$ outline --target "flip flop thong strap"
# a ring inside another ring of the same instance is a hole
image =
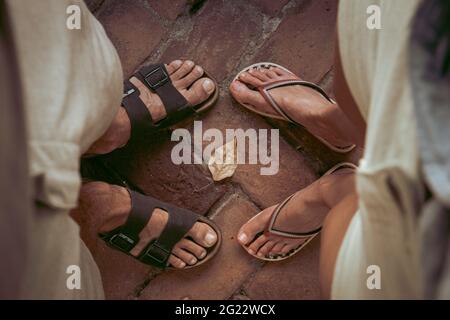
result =
[[[140,98],[140,92],[128,79],[124,83],[124,96],[122,100],[122,105],[125,109],[131,121],[131,138],[137,138],[146,132],[153,132],[157,129],[165,128],[178,122],[195,112],[195,110],[189,105],[187,101],[173,85],[168,72],[164,64],[155,64],[143,67],[133,75],[138,79],[151,91],[155,93],[160,97],[166,112],[166,117],[159,121],[154,121],[146,106]]]
[[[313,89],[317,91],[325,98],[329,101],[333,103],[333,101],[322,88],[315,84],[311,82],[296,79],[284,80],[273,82],[263,86],[257,88],[264,98],[274,110],[288,121],[294,123],[299,124],[294,120],[280,107],[272,96],[269,91],[273,89],[287,86],[300,85],[308,87]]]
[[[309,232],[301,233],[288,232],[275,229],[274,226],[277,218],[281,211],[285,206],[293,197],[296,194],[294,193],[277,206],[272,213],[271,217],[267,225],[265,232],[271,234],[277,235],[289,238],[308,238],[320,232],[323,227],[320,227]],[[324,175],[325,176],[332,174],[341,169],[345,168],[349,168],[355,170],[358,168],[355,164],[347,162],[343,162],[336,165],[327,171]]]
[[[158,238],[150,242],[140,253],[137,259],[144,263],[164,269],[168,265],[168,260],[175,244],[181,240],[187,233],[198,219],[198,215],[188,210],[176,207],[140,193],[129,190],[132,203],[132,209],[125,224],[105,234],[100,235],[103,240],[110,246],[120,251],[130,254],[131,250],[136,246],[140,239],[139,235],[148,223],[155,208],[160,208],[168,213],[168,220],[163,230]]]
[[[320,232],[322,228],[323,227],[320,227],[311,231],[303,233],[299,233],[289,232],[278,230],[274,228],[274,225],[279,214],[284,207],[292,198],[295,194],[293,194],[286,199],[276,207],[272,214],[265,231],[267,233],[284,237],[289,238],[301,239],[302,238],[308,238]]]

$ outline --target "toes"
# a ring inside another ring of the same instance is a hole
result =
[[[175,81],[180,79],[184,77],[191,72],[195,65],[194,62],[190,61],[191,60],[187,60],[182,63],[182,64],[171,76],[172,81]]]
[[[187,239],[183,239],[176,245],[183,249],[193,254],[196,258],[200,260],[206,257],[207,253],[205,249],[197,244]]]
[[[188,234],[196,243],[204,247],[210,247],[214,245],[217,241],[217,235],[214,230],[210,226],[205,223],[198,222],[192,227]]]
[[[174,73],[175,71],[179,69],[183,62],[180,60],[175,60],[173,61],[167,65],[165,65],[167,70],[169,74],[170,75]]]
[[[285,245],[285,243],[281,242],[280,242],[276,244],[275,245],[270,251],[269,254],[280,254],[282,250],[282,249]]]
[[[264,73],[272,80],[279,78],[279,76],[273,71],[266,69],[264,69]]]
[[[268,237],[264,235],[262,235],[260,236],[248,246],[247,250],[251,255],[255,255],[264,244],[268,241]]]
[[[274,72],[275,73],[280,76],[293,76],[293,74],[282,69],[277,67],[270,67],[269,70]]]
[[[177,245],[173,248],[172,253],[174,255],[180,259],[186,264],[189,265],[193,265],[197,263],[198,259],[193,255],[185,250],[180,248],[177,243]]]
[[[282,255],[286,255],[287,254],[292,250],[297,248],[301,244],[286,244],[281,250],[280,254]]]
[[[261,70],[251,69],[249,72],[251,75],[255,77],[264,82],[270,81],[270,78],[263,72]]]
[[[248,245],[255,237],[259,233],[263,231],[269,219],[270,219],[271,213],[274,209],[275,206],[273,206],[265,209],[255,216],[242,226],[238,233],[237,238],[241,245]]]
[[[187,92],[186,94],[186,98],[191,105],[196,105],[204,101],[213,93],[215,89],[215,85],[213,81],[211,79],[207,78],[201,78],[195,82]]]
[[[260,257],[264,257],[268,255],[268,254],[271,250],[276,244],[276,242],[271,240],[269,240],[260,248],[257,254]]]
[[[188,88],[190,86],[197,80],[203,76],[204,72],[203,68],[200,66],[195,66],[189,74],[182,78],[174,82],[175,87],[178,87],[184,89],[184,88]]]
[[[177,257],[171,254],[168,260],[169,265],[171,265],[176,268],[178,269],[182,269],[186,267],[186,263],[182,261],[182,260]]]
[[[247,86],[240,81],[237,80],[232,82],[230,86],[230,91],[232,95],[235,99],[241,103],[247,103],[252,105],[256,107],[265,108],[266,102],[260,93],[247,87]]]
[[[263,85],[265,83],[259,79],[255,77],[251,74],[247,72],[243,72],[239,77],[239,80],[244,83],[247,84],[248,84],[254,87],[258,87]]]

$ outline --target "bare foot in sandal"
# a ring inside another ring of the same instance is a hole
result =
[[[123,187],[100,182],[91,182],[84,185],[81,190],[81,205],[86,211],[100,216],[98,229],[100,233],[107,233],[125,224],[132,208],[132,203],[129,192]],[[200,222],[195,222],[185,236],[174,245],[167,262],[171,266],[178,269],[182,269],[196,265],[206,258],[211,248],[217,244],[219,237],[213,228],[206,223]],[[153,239],[157,239],[160,236],[168,221],[168,213],[160,209],[154,209],[150,219],[139,234],[139,241],[129,253],[137,258],[141,252]]]
[[[330,209],[330,203],[335,203],[337,199],[344,198],[354,183],[354,165],[345,163],[333,168],[325,176],[285,200],[282,204],[269,207],[262,211],[241,227],[237,237],[239,242],[249,254],[260,259],[274,261],[286,259],[296,253],[320,231],[323,222]]]
[[[195,106],[205,101],[215,90],[215,85],[212,80],[204,76],[204,71],[202,67],[189,60],[182,61],[180,60],[175,60],[168,64],[166,68],[173,85],[188,102],[191,106]],[[130,82],[137,87],[140,93],[140,98],[148,108],[153,120],[157,122],[162,119],[167,115],[165,106],[159,95],[153,92],[141,81],[135,77],[131,77]]]
[[[231,83],[230,87],[230,91],[232,95],[237,101],[251,110],[265,116],[291,121],[303,125],[310,133],[336,147],[336,151],[343,150],[343,152],[348,152],[354,144],[345,138],[348,134],[348,128],[353,127],[344,114],[335,103],[330,101],[316,89],[303,85],[298,85],[294,84],[281,87],[277,87],[269,90],[271,96],[285,115],[281,114],[272,105],[261,93],[258,89],[273,83],[285,80],[301,80],[299,77],[287,71],[273,66],[269,68],[251,68],[247,71],[241,72],[236,80]]]
[[[156,132],[180,121],[193,113],[200,112],[209,108],[218,99],[218,92],[215,81],[207,76],[204,69],[190,60],[175,60],[167,65],[157,64],[143,67],[130,78],[124,82],[124,95],[121,106],[115,118],[105,134],[89,148],[87,155],[108,153],[117,148],[125,146],[129,141],[143,136],[152,131]]]

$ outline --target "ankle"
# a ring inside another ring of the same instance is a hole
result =
[[[318,133],[319,136],[325,139],[331,143],[337,146],[347,146],[353,143],[347,139],[345,134],[344,134],[342,126],[346,124],[346,119],[343,119],[345,116],[339,108],[337,104],[329,103],[316,114],[312,115],[310,119],[310,122],[314,131]]]
[[[112,230],[124,224],[126,221],[131,211],[132,204],[130,195],[127,189],[123,187],[114,185],[108,185],[109,189],[108,191],[109,193],[109,203],[104,205],[107,209],[106,215],[100,228],[100,232],[104,232]]]
[[[126,145],[130,137],[131,131],[131,123],[129,118],[124,108],[120,107],[118,112],[116,116],[106,132],[105,132],[103,136],[92,145],[87,152],[87,154],[105,154],[109,153],[118,148],[122,147]]]

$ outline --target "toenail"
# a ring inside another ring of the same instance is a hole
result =
[[[214,89],[214,86],[212,81],[208,79],[206,79],[203,83],[202,85],[205,91],[209,93],[210,92]]]
[[[239,241],[243,243],[246,243],[248,238],[246,234],[245,233],[241,233],[238,237]]]
[[[251,249],[248,250],[249,254],[253,255],[256,253]]]
[[[205,251],[204,251],[200,254],[199,258],[202,259],[206,256],[207,252]]]
[[[189,67],[194,65],[194,62],[193,62],[189,60],[187,61],[186,62],[186,63]]]
[[[244,87],[240,84],[242,83],[236,82],[233,84],[233,87],[236,92],[240,92],[243,88]]]
[[[197,66],[196,69],[196,71],[200,74],[204,73],[203,72],[203,70],[201,66]]]
[[[183,262],[181,262],[179,265],[180,268],[183,268],[187,265]]]
[[[259,252],[258,252],[257,256],[259,257],[263,257],[263,253]]]
[[[177,60],[173,62],[173,63],[175,67],[179,67],[182,63],[182,61],[181,60]]]
[[[205,237],[205,242],[209,245],[211,245],[215,243],[217,237],[216,237],[215,233],[209,232],[208,232]]]
[[[194,265],[197,261],[197,259],[193,258],[192,258],[189,263],[192,265]]]

